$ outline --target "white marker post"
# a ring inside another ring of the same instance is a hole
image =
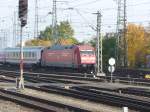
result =
[[[123,112],[128,112],[128,107],[123,107]]]
[[[116,62],[114,58],[110,58],[109,61],[109,63],[110,67],[109,65],[108,70],[111,74],[111,84],[113,81],[113,73],[115,70],[115,66],[114,66]]]

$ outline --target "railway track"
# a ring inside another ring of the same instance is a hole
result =
[[[85,77],[85,73],[87,77],[92,77],[94,76],[90,73],[83,72],[79,72],[76,70],[69,69],[63,68],[64,69],[60,68],[54,68],[50,67],[52,68],[48,68],[36,67],[37,68],[33,67],[35,68],[30,67],[28,68],[24,68],[25,73],[26,72],[30,72],[35,73],[36,72],[37,73],[50,74],[54,74],[67,75],[76,76]],[[20,70],[19,71],[19,66],[17,67],[18,66],[13,66],[9,65],[11,66],[0,66],[0,70],[11,71],[15,71],[19,72]]]
[[[123,94],[131,95],[135,95],[141,97],[145,97],[150,98],[150,90],[146,89],[138,88],[131,87],[123,88],[112,89],[108,88],[97,87],[89,86],[80,86],[83,88],[90,89],[88,90],[102,91],[111,92]],[[72,87],[76,89],[76,88],[80,88],[78,87]]]
[[[56,102],[49,101],[44,99],[42,99],[35,97],[27,95],[14,91],[0,89],[0,98],[6,99],[7,100],[12,101],[16,103],[18,103],[25,106],[33,108],[46,112],[71,112],[69,111],[74,112],[89,112],[88,110],[82,109],[80,108],[67,105],[58,103]]]
[[[78,76],[74,76],[70,75],[72,76],[67,75],[53,74],[36,73],[28,72],[24,72],[24,78],[28,81],[30,81],[36,83],[42,82],[53,83],[59,82],[60,83],[70,83],[77,84],[86,83],[86,81],[93,82],[100,82],[105,80],[100,79],[96,79],[89,77]],[[1,70],[0,73],[0,75],[4,75],[5,76],[14,78],[19,77],[19,72],[11,71],[7,71]]]
[[[134,69],[128,68],[120,68],[116,69],[115,73],[117,77],[124,77],[128,78],[128,77],[137,79],[141,79],[145,80],[145,75],[150,74],[150,70],[148,69],[137,69],[139,68],[136,69],[132,68]]]
[[[50,74],[34,73],[28,73],[28,72],[24,74],[25,76],[25,80],[30,81],[28,82],[38,83],[42,83],[40,82],[47,83],[57,83],[72,84],[85,84],[80,82],[82,81],[77,82],[79,81],[76,80],[80,80],[84,79],[85,81],[85,78],[81,77],[68,76],[62,75],[53,74],[49,75]],[[94,89],[103,90],[107,91],[115,92],[119,93],[117,92],[120,91],[123,93],[132,94],[139,96],[142,96],[149,97],[149,92],[146,92],[142,91],[142,92],[139,90],[123,89],[121,88],[117,90],[113,90],[113,91],[110,89],[93,87]],[[5,74],[7,76],[15,78],[19,76],[19,73],[18,72],[10,71],[2,71],[4,72],[0,72],[0,74]],[[10,79],[4,78],[0,78],[0,80],[10,82],[15,82],[15,81]],[[90,79],[91,82],[92,81],[100,82],[99,79]],[[71,80],[65,80],[67,79],[73,79]],[[89,80],[88,78],[87,80],[89,81]],[[74,80],[76,81],[73,81]]]
[[[131,88],[126,88],[124,89],[122,88],[118,89],[122,91],[120,92],[127,94],[131,94],[139,96],[149,97],[150,99],[150,91],[145,90],[145,89]]]
[[[90,89],[98,90],[99,92],[99,90],[109,92],[113,92],[125,94],[132,95],[140,96],[141,98],[141,96],[145,97],[149,97],[150,99],[150,91],[144,89],[138,88],[140,89],[136,88],[130,88],[132,87],[125,88],[113,89],[107,88],[97,87],[89,86],[85,86],[83,85],[82,87]],[[2,77],[0,77],[0,81],[3,82],[15,82],[15,80],[9,79]],[[37,82],[41,82],[41,80],[35,79],[37,78],[33,79],[32,80],[32,76],[29,81],[39,83]],[[50,82],[54,83],[54,81],[49,81],[51,80],[47,81]],[[73,87],[71,88],[77,88],[75,87],[77,86]],[[44,79],[43,82],[45,81]]]
[[[50,71],[52,70],[48,71],[44,71],[46,70],[42,68],[42,69],[37,70],[36,69],[37,73],[30,72],[26,72],[23,74],[28,75],[29,75],[29,74],[36,77],[37,79],[37,77],[41,78],[36,80],[27,78],[26,79],[31,81],[29,82],[33,82],[36,83],[40,82],[40,80],[46,81],[44,82],[49,82],[51,80],[51,82],[50,83],[60,82],[61,84],[61,82],[66,83],[80,83],[80,81],[84,80],[87,81],[95,81],[93,82],[107,81],[109,82],[111,78],[109,77],[111,76],[101,77],[99,78],[101,79],[95,79],[94,80],[93,75],[89,74],[78,73],[72,72],[62,72]],[[150,80],[145,79],[141,78],[125,77],[119,77],[115,75],[114,75],[113,79],[114,83],[116,80],[116,82],[129,84],[137,85],[150,86]],[[14,72],[18,74],[20,72],[11,71],[9,72]],[[72,80],[72,79],[76,81],[66,81],[66,79],[68,80]],[[0,70],[0,72],[3,71],[9,71],[7,70]],[[46,80],[48,76],[49,80],[49,81]],[[77,81],[77,80],[81,80],[78,82]],[[30,76],[25,76],[28,77]],[[52,80],[50,79],[54,79]]]
[[[137,85],[150,86],[150,80],[146,79],[136,78],[127,77],[123,77],[113,76],[112,81],[115,82],[122,83],[126,84]],[[104,77],[100,77],[100,78],[109,82],[111,81],[111,77],[110,76],[106,76]]]
[[[150,111],[150,102],[136,99],[127,97],[128,96],[118,95],[117,95],[113,93],[108,92],[100,91],[89,90],[84,88],[78,88],[74,89],[70,88],[71,89],[65,89],[60,87],[52,86],[43,86],[39,87],[27,86],[28,88],[37,90],[46,92],[51,93],[63,95],[72,97],[86,100],[93,101],[99,103],[103,103],[115,106],[119,107],[117,106],[121,106],[120,107],[126,106],[132,109],[143,111]]]
[[[66,89],[58,86],[38,86],[40,87],[26,85],[27,88],[34,89],[40,91],[42,91],[50,93],[59,94],[76,98],[81,99],[92,101],[100,103],[104,103],[108,104],[123,107],[121,106],[126,106],[132,109],[146,111],[150,111],[150,102],[127,97],[126,96],[118,95],[115,94],[107,91],[102,91],[98,90],[98,92],[95,88],[95,90],[88,89],[84,87],[80,87],[70,88]],[[9,73],[5,76],[9,75],[13,75],[14,79],[16,76],[13,74],[17,72],[12,72],[7,72]],[[35,81],[36,80],[38,79],[34,78],[36,79],[31,79],[33,78],[31,77],[28,78]],[[33,73],[35,78],[36,76],[37,78],[36,74]],[[7,73],[5,72],[1,72],[1,74]],[[46,76],[41,76],[47,78],[47,73]],[[39,74],[37,75],[42,75],[43,74]],[[28,75],[30,74],[25,74]],[[43,82],[45,81],[44,79]],[[9,81],[8,79],[7,81]],[[41,81],[40,79],[39,81]],[[61,76],[62,78],[62,75]]]

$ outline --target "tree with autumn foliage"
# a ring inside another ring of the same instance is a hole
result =
[[[73,45],[78,44],[78,42],[75,38],[69,37],[71,38],[60,38],[59,40],[59,44],[62,45]]]
[[[25,46],[45,46],[46,47],[51,46],[52,42],[51,44],[51,41],[44,40],[38,39],[31,39],[33,40],[29,40],[25,42]]]
[[[145,32],[145,38],[146,36],[145,41],[146,45],[145,43],[146,49],[146,55],[149,55],[150,53],[150,32]]]
[[[129,67],[141,67],[145,65],[146,53],[146,37],[144,27],[140,26],[141,25],[129,24],[127,28],[127,37],[126,35],[127,41],[127,49],[128,59],[128,63]]]

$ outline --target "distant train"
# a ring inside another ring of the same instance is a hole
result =
[[[95,65],[96,61],[95,51],[93,47],[89,45],[72,45],[68,46],[54,45],[56,46],[48,47],[24,47],[23,50],[24,61],[23,61],[25,65],[30,65],[34,66],[34,65],[38,66],[47,67],[57,67],[81,69],[94,70]],[[18,47],[14,48],[6,48],[0,51],[0,63],[7,64],[17,64],[17,66],[20,62],[20,48]]]

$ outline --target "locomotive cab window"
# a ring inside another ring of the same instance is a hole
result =
[[[94,54],[94,51],[80,51],[81,54]]]

